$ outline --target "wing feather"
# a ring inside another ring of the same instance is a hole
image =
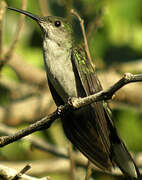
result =
[[[84,50],[80,49],[76,49],[75,51],[74,49],[74,58],[73,58],[75,62],[79,76],[80,76],[81,81],[86,93],[86,95],[90,95],[98,92],[102,90],[102,87],[99,80],[97,76],[94,68],[87,58],[87,56]],[[96,123],[96,125],[102,141],[104,145],[107,152],[110,153],[110,146],[109,129],[107,123],[105,110],[103,104],[103,102],[96,102],[91,104],[95,111],[96,117],[95,121],[92,123]],[[93,118],[92,120],[94,120]]]

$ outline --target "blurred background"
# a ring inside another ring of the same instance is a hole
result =
[[[89,47],[93,62],[96,66],[99,77],[104,88],[109,87],[122,77],[125,72],[135,73],[142,73],[142,5],[141,0],[77,0],[32,0],[28,1],[24,0],[0,0],[0,12],[3,16],[0,16],[0,59],[2,63],[0,63],[0,136],[9,135],[19,129],[23,128],[49,114],[55,110],[56,108],[49,91],[44,68],[42,52],[42,37],[40,29],[36,23],[30,19],[26,17],[23,25],[20,14],[13,11],[7,10],[3,13],[2,8],[5,3],[9,6],[19,8],[25,7],[28,11],[41,16],[45,16],[52,15],[66,17],[73,25],[75,42],[78,44],[83,42],[79,21],[71,15],[70,10],[75,9],[85,21],[85,26]],[[70,168],[70,163],[68,159],[68,143],[61,126],[60,120],[58,120],[47,130],[35,133],[28,137],[1,148],[0,155],[0,161],[6,166],[20,170],[25,164],[30,163],[32,167],[27,174],[39,177],[50,176],[52,180],[71,179]],[[142,164],[141,158],[142,144],[142,83],[134,83],[126,86],[117,92],[113,100],[109,101],[115,123],[119,133],[130,151],[134,152],[134,159],[137,161],[139,168]],[[86,168],[85,167],[86,161],[81,161],[77,157],[81,155],[75,150],[76,157],[75,157],[76,165],[75,169],[77,178],[82,180],[85,175]],[[110,180],[125,179],[120,176],[114,175],[107,175],[97,170],[93,172],[92,179],[101,180]]]

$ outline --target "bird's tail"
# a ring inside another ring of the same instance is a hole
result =
[[[113,145],[113,159],[114,161],[121,170],[126,176],[130,180],[134,179],[138,179],[140,177],[140,173],[133,159],[127,149],[123,142],[121,141],[120,143],[116,144]]]

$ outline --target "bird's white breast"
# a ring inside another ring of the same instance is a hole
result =
[[[70,97],[77,96],[76,85],[75,76],[73,70],[71,59],[71,50],[67,49],[61,47],[53,41],[49,40],[51,39],[47,39],[43,41],[44,55],[44,59],[46,67],[47,75],[55,89],[65,102],[67,101],[68,97]]]

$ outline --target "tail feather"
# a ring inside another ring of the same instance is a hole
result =
[[[138,179],[140,177],[140,173],[133,159],[125,146],[123,142],[118,143],[120,144],[114,144],[113,147],[113,159],[114,161],[124,174],[128,177],[130,178],[128,179]]]

